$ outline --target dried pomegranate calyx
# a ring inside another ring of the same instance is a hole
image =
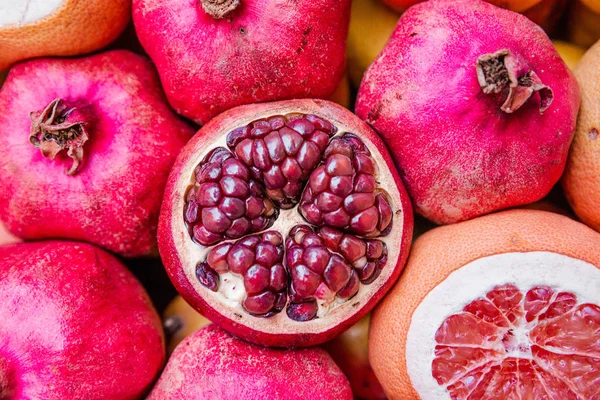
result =
[[[62,100],[57,98],[50,103],[44,110],[37,112],[33,112],[29,115],[32,121],[29,139],[30,143],[36,148],[39,148],[44,157],[54,160],[57,154],[66,149],[69,157],[73,159],[72,165],[65,173],[68,175],[75,175],[83,159],[84,152],[83,147],[89,138],[89,136],[85,128],[86,123],[85,118],[75,107],[69,108]]]
[[[508,91],[507,98],[500,108],[507,113],[512,113],[517,110],[523,105],[538,91],[540,95],[540,113],[542,113],[550,106],[553,101],[554,95],[551,88],[543,84],[541,80],[533,70],[523,61],[516,57],[507,49],[503,49],[491,54],[487,54],[480,56],[477,60],[476,70],[479,83],[484,93],[488,94],[492,93],[496,94]]]
[[[212,17],[216,19],[221,19],[225,17],[237,8],[240,4],[240,0],[201,0],[201,4],[204,11]]]

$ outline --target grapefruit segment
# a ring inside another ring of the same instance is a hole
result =
[[[557,293],[547,286],[535,286],[524,294],[516,285],[507,284],[496,286],[482,298],[476,299],[464,307],[463,311],[448,316],[435,333],[435,357],[432,363],[432,374],[439,385],[445,386],[452,399],[545,399],[596,399],[600,394],[600,307],[593,304],[583,304],[576,306],[577,298],[573,293],[563,292]]]

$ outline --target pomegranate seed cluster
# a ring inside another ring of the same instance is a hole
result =
[[[368,285],[377,278],[387,262],[387,249],[385,243],[375,238],[387,235],[392,226],[392,211],[387,194],[379,187],[376,179],[378,171],[369,151],[360,138],[350,133],[335,137],[336,129],[331,123],[313,115],[294,114],[258,120],[231,132],[227,137],[228,149],[221,147],[212,150],[195,169],[194,180],[187,193],[184,217],[193,240],[203,246],[210,246],[206,258],[196,266],[196,277],[203,286],[216,292],[227,279],[242,278],[245,296],[241,303],[246,312],[254,316],[271,317],[286,308],[287,317],[296,321],[310,321],[318,316],[319,308],[352,298],[359,291],[361,284]],[[289,209],[298,204],[299,213],[307,223],[295,226],[288,232],[266,231],[279,216],[279,209]]]
[[[275,116],[265,120],[258,120],[244,127],[236,129],[227,136],[227,144],[244,164],[249,167],[254,178],[264,183],[269,198],[282,208],[291,208],[297,203],[305,181],[310,173],[318,164],[321,160],[322,154],[329,142],[330,138],[335,132],[334,126],[330,123],[313,115],[297,115],[289,117]]]
[[[189,189],[186,197],[185,220],[192,233],[194,240],[203,245],[212,245],[222,240],[239,238],[247,234],[261,231],[269,227],[275,220],[277,216],[277,210],[271,201],[264,195],[264,191],[261,185],[251,177],[248,168],[231,154],[226,148],[215,148],[196,169],[195,175],[196,183]]]

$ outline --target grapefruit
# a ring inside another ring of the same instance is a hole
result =
[[[600,399],[600,239],[600,235],[584,225],[557,214],[532,210],[511,210],[448,226],[436,228],[420,237],[415,243],[407,266],[400,281],[377,308],[372,318],[369,346],[371,366],[391,399],[450,399]]]
[[[600,209],[598,205],[600,198],[600,155],[600,140],[599,136],[600,128],[600,41],[588,51],[574,70],[575,75],[580,85],[582,96],[582,101],[575,134],[563,179],[563,185],[567,199],[576,214],[582,221],[596,230],[600,231]]]
[[[4,1],[0,3],[0,70],[6,69],[15,62],[30,58],[44,56],[69,56],[87,53],[100,49],[116,39],[126,26],[131,14],[131,0],[45,0],[43,1]]]

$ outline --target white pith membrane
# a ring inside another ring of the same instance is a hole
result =
[[[20,26],[40,20],[50,15],[59,10],[66,0],[0,0],[0,27],[11,25],[15,25]]]
[[[594,265],[578,259],[552,252],[526,252],[524,253],[504,253],[481,258],[465,265],[452,273],[442,282],[428,293],[413,313],[406,341],[406,366],[414,389],[425,400],[452,399],[445,385],[439,385],[433,375],[432,363],[436,357],[436,333],[449,316],[462,312],[465,307],[477,299],[485,298],[486,294],[498,286],[509,284],[516,286],[524,296],[532,288],[544,286],[551,287],[555,296],[562,291],[576,295],[576,306],[586,303],[600,305],[600,269]],[[533,343],[528,334],[539,323],[537,318],[522,327],[515,329],[511,342],[515,345],[514,351],[507,351],[503,359],[514,357],[536,361],[533,356],[530,348]],[[598,336],[597,340],[600,344],[600,332],[596,332]],[[550,347],[552,351],[558,352],[558,349]],[[480,348],[474,344],[473,349]]]
[[[222,126],[220,135],[213,140],[208,142],[191,157],[181,172],[179,181],[176,188],[177,196],[173,205],[173,235],[187,280],[207,303],[226,317],[240,324],[248,326],[254,330],[269,333],[317,333],[327,331],[355,314],[389,278],[395,268],[400,254],[404,223],[404,216],[400,194],[393,181],[388,185],[376,176],[377,186],[386,192],[392,209],[392,229],[387,235],[373,238],[382,241],[387,247],[388,259],[380,274],[373,282],[367,285],[360,283],[357,294],[347,300],[335,300],[328,305],[319,300],[317,317],[309,321],[297,321],[290,319],[286,312],[287,305],[281,312],[269,317],[253,316],[243,308],[242,303],[245,298],[243,276],[230,272],[220,275],[219,291],[214,292],[205,287],[199,282],[195,272],[198,263],[205,260],[208,252],[213,246],[204,247],[194,242],[189,235],[184,219],[185,193],[192,182],[195,168],[211,150],[217,147],[227,148],[226,139],[228,133],[259,119],[267,119],[272,116],[296,114],[313,114],[333,124],[338,130],[329,140],[347,133],[352,133],[358,135],[371,153],[371,157],[379,169],[385,171],[387,166],[380,152],[360,135],[360,132],[345,128],[343,122],[312,108],[297,107],[277,109],[259,116],[251,115]],[[289,210],[280,209],[278,218],[272,226],[264,231],[275,231],[280,233],[285,241],[291,228],[297,225],[310,225],[302,217],[297,206]],[[245,236],[257,235],[262,232],[256,232]],[[226,241],[233,243],[241,238]],[[181,252],[185,248],[187,252]]]

